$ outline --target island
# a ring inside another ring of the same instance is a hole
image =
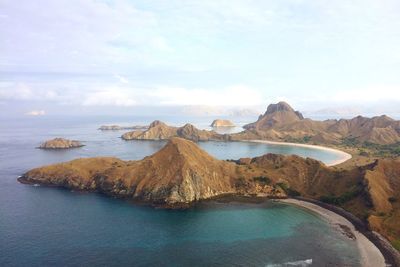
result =
[[[181,137],[189,140],[196,141],[229,141],[229,135],[223,134],[219,134],[214,131],[201,130],[192,125],[188,123],[181,127],[170,126],[158,120],[152,122],[146,130],[140,130],[128,132],[122,135],[121,138],[125,140],[161,140],[170,139],[174,137]]]
[[[55,139],[48,140],[41,144],[38,148],[41,149],[63,149],[76,148],[84,146],[81,142],[74,140],[70,140],[63,138],[53,138]]]
[[[236,127],[234,126],[236,125],[229,120],[217,119],[212,122],[211,127]]]
[[[99,130],[104,131],[112,131],[129,130],[143,130],[148,128],[148,126],[137,125],[133,126],[128,126],[110,125],[102,125],[103,126],[99,127]]]

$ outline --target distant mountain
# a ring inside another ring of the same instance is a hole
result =
[[[276,104],[270,104],[267,109],[267,110],[264,114],[260,116],[256,122],[248,124],[243,127],[246,129],[254,129],[261,130],[268,129],[282,125],[290,123],[299,121],[304,119],[303,115],[299,112],[294,110],[290,105],[285,102],[280,102]]]
[[[295,111],[290,105],[284,102],[269,105],[265,114],[261,115],[256,122],[245,125],[244,127],[248,131],[235,135],[233,139],[246,139],[246,136],[253,138],[258,137],[262,139],[281,140],[281,141],[290,140],[302,139],[318,143],[331,143],[336,144],[341,142],[345,139],[350,139],[356,142],[367,142],[379,144],[392,144],[400,141],[400,121],[397,121],[385,115],[369,118],[358,116],[352,119],[346,119],[318,121],[305,118],[299,111]]]

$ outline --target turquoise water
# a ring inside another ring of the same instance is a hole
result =
[[[359,255],[354,241],[348,239],[315,214],[297,207],[271,202],[261,204],[215,203],[206,203],[184,211],[164,210],[135,205],[126,201],[110,198],[97,194],[79,193],[61,189],[21,185],[15,180],[19,175],[33,167],[72,159],[78,157],[111,155],[127,159],[139,159],[160,149],[166,143],[162,141],[136,141],[126,142],[120,139],[121,132],[101,132],[96,130],[99,125],[109,122],[103,118],[77,119],[41,119],[1,122],[0,143],[0,266],[189,266],[270,266],[291,266],[286,263],[300,261],[307,267],[311,261],[313,266],[359,266]],[[269,152],[294,153],[324,159],[334,156],[319,150],[315,151],[299,148],[269,146],[262,144],[236,142],[232,143],[204,142],[199,145],[220,159],[252,156]],[[86,147],[65,151],[46,151],[34,149],[40,142],[55,136],[60,136],[85,141]],[[141,123],[137,117],[134,122]]]

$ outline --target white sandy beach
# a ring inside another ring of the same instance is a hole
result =
[[[376,267],[385,266],[385,260],[382,254],[376,246],[368,239],[361,233],[355,229],[354,225],[345,218],[338,214],[312,203],[304,201],[293,199],[283,199],[278,201],[299,206],[305,208],[314,212],[318,214],[327,221],[340,231],[340,225],[344,225],[348,227],[354,235],[356,239],[357,244],[361,256],[362,266],[367,267]]]
[[[305,144],[294,143],[284,142],[280,142],[264,140],[249,140],[249,142],[263,143],[267,144],[278,145],[284,145],[289,146],[304,147],[309,148],[316,149],[333,152],[339,156],[340,157],[339,159],[332,162],[325,164],[328,166],[334,166],[342,163],[352,158],[352,155],[343,151],[336,149],[322,146]]]

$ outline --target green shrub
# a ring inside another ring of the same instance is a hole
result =
[[[294,197],[302,195],[300,193],[300,192],[289,187],[286,183],[281,182],[276,184],[276,185],[280,187],[288,196]]]
[[[393,247],[394,247],[398,250],[400,251],[400,239],[397,239],[393,241],[392,242]]]
[[[339,196],[332,195],[326,196],[322,196],[320,197],[320,201],[330,204],[338,205],[342,205],[358,196],[361,192],[363,190],[359,187],[358,187],[353,190],[348,191]]]

